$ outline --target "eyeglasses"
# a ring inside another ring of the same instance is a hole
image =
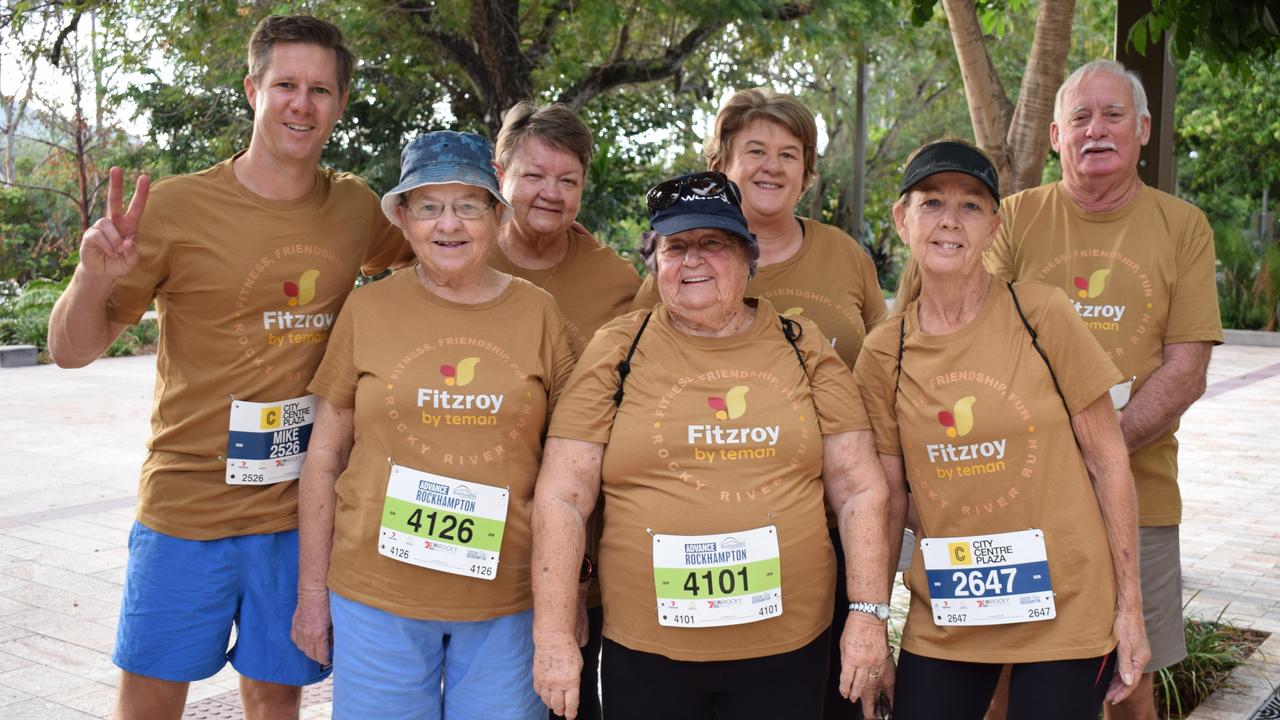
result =
[[[461,220],[475,220],[481,218],[489,208],[493,207],[496,201],[491,201],[487,203],[468,199],[454,201],[450,203],[428,200],[405,205],[406,211],[415,219],[421,221],[428,221],[438,219],[443,215],[445,208],[451,206],[454,215]]]
[[[709,171],[665,181],[655,186],[648,191],[646,198],[649,213],[653,214],[671,207],[679,201],[682,196],[691,194],[701,197],[710,197],[723,196],[734,205],[740,207],[741,197],[739,188],[722,173],[714,171]]]
[[[718,256],[731,249],[732,241],[721,237],[713,236],[708,236],[691,243],[679,239],[667,240],[665,244],[657,250],[663,257],[675,260],[687,257],[690,248],[697,247],[701,256]]]

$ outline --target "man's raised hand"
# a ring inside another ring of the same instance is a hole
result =
[[[127,211],[123,211],[123,173],[119,167],[112,167],[109,176],[107,200],[107,213],[83,234],[80,252],[80,263],[84,270],[101,278],[118,278],[137,265],[139,254],[135,239],[136,232],[146,204],[149,191],[149,176],[143,175],[139,176],[131,202]]]

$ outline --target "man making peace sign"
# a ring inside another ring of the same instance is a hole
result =
[[[404,239],[384,218],[378,199],[357,177],[318,167],[320,155],[346,105],[354,61],[336,26],[306,15],[263,19],[250,38],[245,93],[255,117],[250,148],[207,170],[150,183],[141,176],[127,212],[123,210],[123,177],[118,167],[110,172],[107,214],[84,233],[76,275],[50,317],[49,348],[60,367],[83,367],[94,360],[156,301],[160,327],[151,441],[142,470],[114,660],[122,669],[118,717],[179,718],[189,682],[214,675],[229,659],[240,674],[245,713],[250,718],[297,717],[301,686],[324,679],[330,669],[305,657],[289,639],[296,598],[297,544],[297,479],[310,437],[314,401],[305,388],[323,354],[331,326],[359,272],[378,273],[398,258]],[[235,645],[227,649],[232,625],[238,629]]]

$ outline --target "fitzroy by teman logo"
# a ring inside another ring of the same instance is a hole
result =
[[[285,281],[282,288],[284,295],[289,298],[288,306],[304,306],[308,304],[314,299],[316,292],[316,281],[321,272],[314,269],[308,269],[301,274],[297,282],[291,281]]]
[[[1107,278],[1111,272],[1110,268],[1105,268],[1094,271],[1087,279],[1081,276],[1074,277],[1074,285],[1077,291],[1077,296],[1082,299],[1093,299],[1097,297],[1105,290]]]
[[[444,364],[440,366],[439,372],[445,379],[445,385],[463,387],[471,383],[475,376],[475,368],[480,361],[479,357],[467,357],[458,361],[456,365]]]
[[[976,400],[975,396],[969,395],[961,398],[956,402],[951,410],[941,410],[938,414],[939,423],[946,429],[947,437],[951,438],[964,437],[972,430],[974,422],[972,408]]]
[[[715,417],[719,420],[734,420],[742,417],[746,410],[746,402],[745,397],[749,390],[748,386],[739,385],[731,388],[725,393],[724,397],[712,396],[707,398],[707,402],[710,408],[715,411]]]

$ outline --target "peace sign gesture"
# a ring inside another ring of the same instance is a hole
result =
[[[106,216],[100,219],[83,234],[80,250],[80,263],[84,270],[97,277],[114,279],[125,274],[137,264],[139,256],[135,235],[146,204],[149,191],[149,176],[143,175],[139,176],[131,202],[127,211],[123,211],[123,173],[119,167],[111,167],[109,175]]]

